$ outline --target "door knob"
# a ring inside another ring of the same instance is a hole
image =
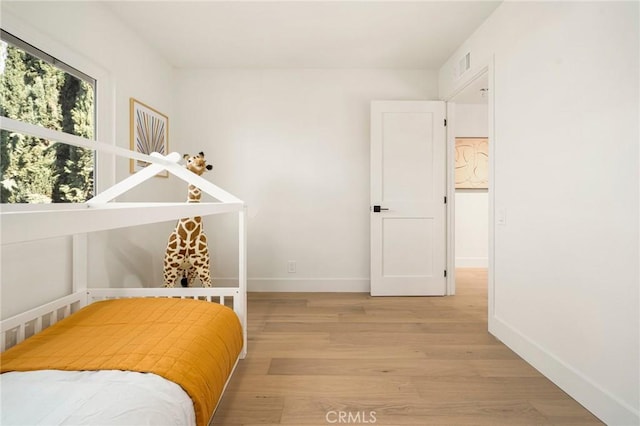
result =
[[[373,208],[373,212],[389,211],[388,210],[390,209],[386,208],[382,208],[382,207],[378,205],[374,205]]]

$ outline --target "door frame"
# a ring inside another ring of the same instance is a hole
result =
[[[495,161],[496,143],[494,127],[495,123],[494,106],[495,81],[494,70],[494,58],[492,55],[487,62],[478,67],[472,69],[463,75],[452,91],[442,98],[446,103],[447,126],[446,130],[447,150],[447,223],[446,227],[447,259],[447,268],[446,295],[455,295],[456,290],[455,281],[455,124],[455,103],[451,100],[475,81],[486,74],[488,78],[488,125],[489,153],[488,176],[489,180],[488,199],[489,208],[488,239],[488,307],[489,318],[493,318],[494,308],[494,292],[495,258],[494,254],[495,240]]]

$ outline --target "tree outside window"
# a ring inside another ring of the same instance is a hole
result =
[[[0,44],[0,115],[9,118],[37,125],[90,139],[94,139],[95,129],[95,81],[89,78],[83,79],[68,66],[3,32]],[[94,195],[94,151],[2,130],[0,134],[0,202],[5,203],[53,203],[84,202]]]

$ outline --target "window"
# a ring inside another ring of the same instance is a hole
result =
[[[0,45],[0,115],[9,118],[41,126],[90,139],[95,139],[95,94],[96,80],[2,30]],[[56,143],[38,138],[2,130],[0,134],[0,202],[5,203],[45,203],[84,202],[94,195],[95,160],[93,151],[60,143]]]

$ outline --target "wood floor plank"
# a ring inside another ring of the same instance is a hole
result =
[[[474,401],[509,400],[560,400],[568,398],[566,394],[544,377],[539,375],[535,377],[458,377],[454,376],[444,377],[422,377],[416,376],[412,377],[412,383],[415,384],[421,397],[430,401],[446,401],[451,400]]]
[[[449,345],[431,345],[420,350],[429,359],[494,359],[498,360],[505,359],[520,359],[516,354],[505,346],[500,344],[493,344],[489,345],[475,345],[471,346]]]
[[[479,372],[471,368],[471,361],[463,360],[456,360],[452,361],[446,360],[403,359],[294,359],[276,358],[272,360],[268,373],[272,375],[305,375],[328,376],[381,376],[385,377],[402,376],[410,377],[417,376],[425,376],[429,377],[440,376],[479,376]]]
[[[487,332],[487,304],[486,269],[457,269],[456,274],[457,295],[452,297],[374,297],[360,293],[249,293],[248,298],[248,357],[239,363],[213,420],[213,424],[229,426],[331,425],[326,413],[349,415],[360,424],[373,423],[373,419],[365,416],[375,411],[375,425],[595,425],[601,422],[513,352]]]
[[[429,377],[540,377],[540,373],[522,360],[502,360],[498,363],[494,360],[476,360],[462,359],[432,360],[420,358],[408,359],[404,358],[384,359],[375,358],[369,359],[287,358],[273,358],[266,374],[275,375],[335,375],[358,376],[394,376]]]
[[[281,424],[297,425],[328,424],[342,418],[352,423],[390,425],[488,425],[551,425],[552,423],[525,401],[499,401],[495,403],[446,402],[438,403],[422,402],[418,403],[385,401],[384,399],[365,399],[349,400],[338,398],[308,398],[292,397],[286,399]]]
[[[330,338],[331,342],[335,343],[350,344],[359,346],[365,349],[369,347],[382,346],[391,346],[395,347],[404,346],[412,348],[423,348],[433,345],[460,345],[469,346],[478,344],[483,345],[500,344],[493,336],[486,333],[481,334],[477,333],[399,333],[353,332],[345,331],[331,333]]]
[[[530,403],[534,407],[554,424],[571,425],[597,425],[602,423],[596,417],[576,401],[570,398],[555,400],[531,400]]]
[[[282,413],[284,406],[284,398],[272,396],[248,396],[237,393],[230,395],[226,394],[217,410],[213,420],[211,424],[218,425],[228,425],[232,423],[241,424],[252,423],[263,424],[265,423],[280,424]]]
[[[482,316],[486,316],[486,312],[480,311],[474,313],[470,311],[462,313],[456,311],[455,307],[451,309],[435,310],[427,311],[417,310],[399,310],[395,311],[389,310],[385,311],[381,310],[365,310],[364,314],[360,313],[355,314],[351,313],[344,313],[339,315],[339,319],[341,323],[352,323],[356,322],[377,323],[383,322],[386,323],[426,323],[431,324],[443,322],[449,323],[453,321],[473,321]]]
[[[371,348],[364,352],[359,347],[351,345],[333,345],[327,346],[320,343],[305,342],[299,344],[295,342],[280,343],[268,342],[257,342],[253,343],[249,342],[249,350],[255,352],[255,357],[278,358],[285,358],[289,359],[300,358],[316,358],[320,356],[327,359],[368,359],[375,358],[400,359],[427,358],[425,352],[417,349],[399,348],[390,351],[389,348]],[[438,357],[446,357],[446,353],[451,353],[452,349],[445,348],[438,353]]]
[[[241,375],[228,385],[228,390],[233,390],[239,392],[245,389],[259,389],[261,394],[272,396],[284,396],[291,395],[312,397],[317,396],[322,396],[326,397],[335,396],[353,397],[359,395],[363,395],[395,399],[410,400],[418,398],[417,386],[412,382],[411,378],[399,376],[392,377],[378,376],[326,376],[311,375],[307,376],[299,375],[267,375],[263,376]]]
[[[470,361],[472,368],[482,377],[540,377],[540,373],[530,365],[518,357],[517,359],[504,360],[504,359],[497,362],[494,360],[485,360],[475,359]]]
[[[268,374],[271,364],[271,358],[266,357],[264,358],[256,357],[253,357],[242,360],[236,367],[235,374],[246,375],[263,375]]]
[[[315,322],[311,323],[307,322],[285,322],[269,321],[264,326],[263,331],[273,333],[300,332],[306,333],[323,332],[327,333],[345,331],[345,326],[343,322],[327,322],[321,323]],[[417,323],[394,323],[392,324],[384,322],[354,322],[349,324],[348,329],[351,332],[365,332],[374,329],[380,332],[385,332],[389,333],[400,332],[418,333],[424,330],[423,324]]]

